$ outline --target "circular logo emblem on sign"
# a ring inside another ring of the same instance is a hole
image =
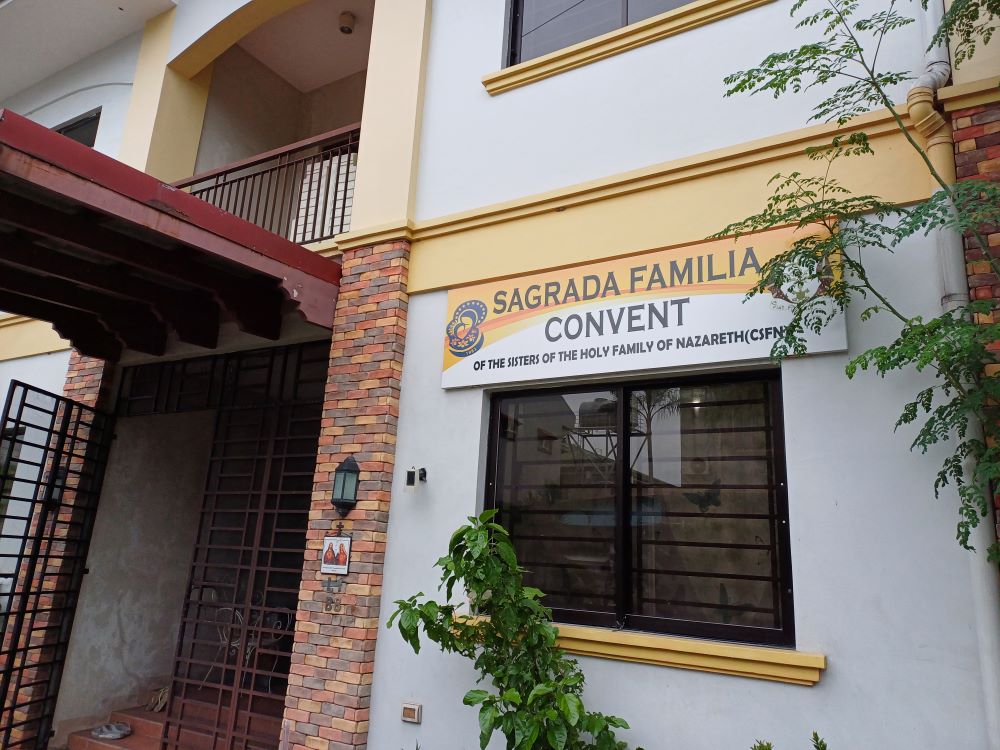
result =
[[[446,328],[449,348],[452,354],[458,357],[465,357],[471,355],[481,348],[485,340],[485,336],[478,326],[487,318],[487,306],[479,300],[470,300],[459,304]]]

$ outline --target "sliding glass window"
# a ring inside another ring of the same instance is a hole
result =
[[[516,64],[572,45],[687,4],[690,0],[511,0],[510,39],[508,64]]]
[[[511,534],[530,585],[540,588],[560,621],[790,646],[794,641],[779,379],[769,373],[763,375],[669,381],[604,388],[537,391],[494,396],[492,407],[488,496]]]

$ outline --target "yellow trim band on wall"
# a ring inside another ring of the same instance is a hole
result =
[[[69,342],[60,338],[49,323],[17,315],[0,317],[0,361],[4,361],[68,350],[70,346]]]
[[[681,7],[554,52],[512,66],[483,77],[483,84],[491,96],[583,66],[746,11],[769,3],[775,0],[696,0]]]
[[[937,90],[937,98],[943,105],[946,112],[975,107],[1000,101],[1000,78],[992,77],[971,82],[943,87]]]
[[[805,154],[806,148],[828,144],[833,136],[863,129],[871,138],[877,155],[838,162],[834,175],[849,189],[904,204],[928,198],[926,167],[885,110],[860,117],[839,129],[835,123],[818,125],[573,186],[418,223],[412,229],[409,293],[425,292],[616,257],[703,240],[731,222],[761,210],[771,192],[768,181],[776,173],[812,173],[818,168]]]
[[[827,664],[825,655],[776,648],[742,645],[694,639],[571,625],[559,625],[559,645],[570,654],[745,677],[808,686],[817,684]]]

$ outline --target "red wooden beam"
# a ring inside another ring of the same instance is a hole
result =
[[[0,252],[0,290],[45,301],[52,305],[96,316],[104,326],[125,343],[128,347],[137,351],[159,356],[165,353],[166,343],[166,327],[147,305],[113,298],[54,277],[42,277],[4,263]]]
[[[50,322],[59,335],[73,343],[74,347],[84,355],[112,361],[119,359],[123,348],[121,342],[103,326],[95,316],[55,305],[45,301],[10,292],[0,291],[0,308],[12,313]]]
[[[154,273],[165,281],[176,280],[210,292],[232,315],[241,330],[271,340],[279,339],[283,301],[275,283],[265,277],[256,276],[246,269],[235,268],[229,273],[194,250],[176,245],[164,247],[120,233],[100,224],[101,215],[58,211],[52,204],[46,205],[11,191],[12,183],[0,186],[0,223],[16,228],[33,236],[47,239],[88,254],[121,262],[135,268]]]
[[[250,253],[240,253],[248,266],[262,270],[275,267],[270,263],[256,264],[249,256],[254,254],[332,285],[338,284],[341,276],[339,263],[329,260],[279,236],[236,217],[169,185],[7,110],[0,110],[0,143],[15,149],[58,168],[60,172],[71,174],[96,187],[113,192],[156,213],[164,214],[192,228],[198,228]],[[204,242],[204,250],[211,252],[227,253],[224,243]],[[178,228],[163,226],[163,233],[178,236]],[[154,222],[138,221],[143,226],[155,226]],[[184,236],[193,236],[191,232],[183,231]],[[49,181],[40,175],[40,183]]]
[[[217,347],[220,318],[219,307],[208,294],[194,290],[167,287],[129,273],[123,263],[103,264],[87,262],[79,257],[56,251],[30,242],[20,234],[0,234],[0,262],[17,266],[26,271],[39,272],[132,302],[147,302],[153,306],[156,312],[176,333],[180,341],[208,348]]]

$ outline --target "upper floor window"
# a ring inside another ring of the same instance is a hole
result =
[[[780,403],[780,383],[775,374],[758,374],[748,377],[730,376],[496,395],[493,400],[488,495],[510,533],[525,573],[525,582],[542,590],[558,621],[768,644],[793,645],[792,599]]]
[[[511,0],[511,33],[508,64],[516,64],[600,35],[687,4],[690,0]]]
[[[99,109],[76,118],[65,124],[55,128],[55,131],[89,147],[94,147],[100,119],[101,112]]]

